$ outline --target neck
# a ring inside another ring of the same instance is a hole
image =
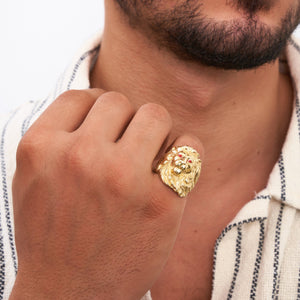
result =
[[[227,183],[234,173],[237,177],[242,172],[252,171],[255,177],[254,167],[259,166],[263,169],[260,181],[256,188],[263,188],[269,174],[279,155],[285,137],[289,122],[293,98],[291,86],[288,76],[279,73],[278,61],[263,66],[254,70],[240,71],[227,71],[204,66],[191,62],[180,61],[173,55],[162,49],[158,48],[140,32],[128,26],[118,10],[112,5],[113,1],[107,1],[107,18],[109,22],[105,26],[100,53],[91,77],[91,85],[108,91],[113,90],[125,94],[137,109],[144,103],[153,102],[163,105],[171,114],[174,125],[169,137],[169,143],[182,134],[196,135],[202,141],[205,149],[205,158],[201,182],[204,186],[208,181],[211,188],[212,183],[219,187]]]

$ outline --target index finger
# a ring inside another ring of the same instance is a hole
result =
[[[75,131],[81,124],[96,101],[105,91],[100,89],[90,89],[86,90],[72,90],[65,92],[58,97],[42,114],[33,125],[32,127],[38,126],[39,127],[47,130],[51,130],[55,131],[60,130],[64,131],[71,132]]]

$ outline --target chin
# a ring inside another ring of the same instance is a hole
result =
[[[205,0],[201,1],[195,0],[175,1],[168,1],[169,7],[163,2],[156,0],[148,1],[116,0],[129,18],[131,27],[144,32],[147,37],[156,43],[158,48],[163,48],[175,54],[179,59],[228,70],[238,70],[253,69],[276,60],[286,45],[290,36],[300,21],[300,2],[293,0],[269,0]],[[216,10],[220,11],[216,4],[220,2],[220,7],[224,8],[224,13],[212,15]],[[274,10],[278,5],[281,9]],[[224,5],[230,1],[230,5]],[[225,17],[220,20],[221,16]]]

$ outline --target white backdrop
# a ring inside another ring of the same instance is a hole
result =
[[[0,0],[0,114],[7,112],[22,103],[31,100],[36,100],[45,97],[55,84],[56,80],[66,67],[73,56],[87,39],[97,31],[103,29],[104,17],[103,0],[53,0],[49,1],[33,0]]]
[[[6,112],[26,101],[44,98],[55,84],[56,80],[66,67],[73,56],[88,38],[103,27],[104,17],[103,0],[53,0],[49,1],[33,0],[0,0],[0,113]]]

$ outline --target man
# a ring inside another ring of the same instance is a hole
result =
[[[300,148],[300,110],[297,92],[300,84],[300,43],[291,35],[300,20],[300,5],[298,0],[200,0],[160,1],[106,0],[106,23],[99,50],[98,40],[84,52],[66,73],[49,99],[23,107],[3,123],[1,151],[3,200],[1,212],[2,231],[0,252],[2,256],[1,298],[20,299],[141,299],[231,299],[300,299],[300,193],[299,188]],[[198,184],[186,198],[179,198],[153,170],[170,145],[194,147],[203,161],[203,169]],[[286,46],[292,78],[284,67],[284,58],[278,59]],[[21,135],[25,135],[18,146],[16,173],[11,187],[14,164],[13,155]],[[46,109],[47,105],[64,90],[88,89],[63,93]],[[12,219],[11,189],[13,193],[14,223]]]

